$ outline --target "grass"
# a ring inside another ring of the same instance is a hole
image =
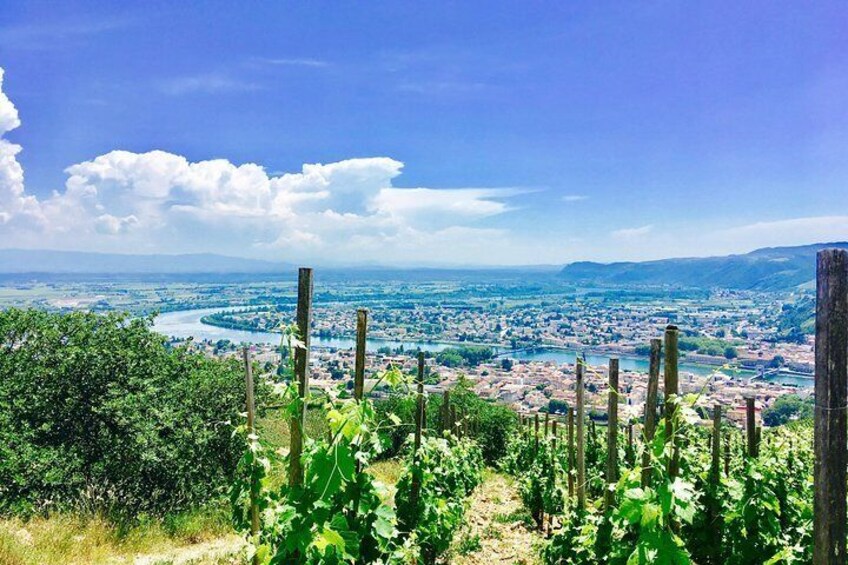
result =
[[[162,519],[140,518],[131,524],[117,524],[101,516],[88,516],[66,513],[23,520],[15,518],[0,519],[0,565],[39,565],[47,563],[132,563],[134,555],[165,552],[183,546],[225,537],[232,534],[228,508],[222,504],[166,517]]]
[[[15,518],[0,518],[0,565],[37,565],[57,563],[70,564],[133,563],[135,556],[152,554],[167,556],[190,545],[233,537],[233,542],[237,541],[232,528],[228,501],[223,501],[189,512],[169,515],[162,518],[139,517],[130,523],[117,523],[103,516],[80,513],[58,513],[45,517],[36,517],[26,520]],[[287,451],[289,444],[289,424],[279,411],[271,411],[257,422],[257,429],[263,441],[270,449]],[[393,490],[402,470],[402,463],[397,460],[385,460],[373,464],[367,471]],[[320,437],[327,433],[324,411],[319,407],[312,407],[307,411],[306,432],[310,437]],[[232,559],[226,556],[219,558],[204,558],[200,561],[180,560],[181,565],[197,562],[231,563]],[[285,480],[285,470],[278,464],[272,481],[280,485]],[[150,562],[161,565],[178,561],[166,557]]]

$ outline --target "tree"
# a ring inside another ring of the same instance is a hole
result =
[[[735,359],[738,357],[738,353],[735,347],[729,346],[727,346],[724,351],[724,355],[726,359],[730,360]]]
[[[194,507],[216,496],[232,477],[242,450],[241,439],[234,436],[228,421],[237,421],[245,402],[244,372],[240,359],[215,360],[181,347],[167,348],[165,338],[149,329],[153,319],[130,319],[126,314],[60,313],[12,309],[0,312],[0,450],[0,512],[30,513],[36,509],[77,504],[81,499],[116,514],[161,513]],[[260,407],[267,391],[262,380],[257,378],[257,400]],[[27,399],[10,403],[5,399]]]
[[[550,399],[548,405],[547,411],[550,413],[559,414],[564,414],[568,412],[569,405],[565,401],[557,399]]]
[[[762,415],[764,424],[768,426],[776,426],[785,424],[793,419],[810,419],[813,415],[813,402],[811,398],[803,399],[796,395],[786,395],[777,399],[771,407],[765,409]]]

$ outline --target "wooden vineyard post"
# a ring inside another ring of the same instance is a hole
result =
[[[582,361],[578,358],[576,366],[576,393],[577,411],[576,415],[577,451],[577,492],[578,506],[581,510],[585,508],[586,503],[585,464],[584,397],[584,392],[583,369]]]
[[[713,410],[712,446],[711,482],[714,493],[718,493],[720,481],[721,429],[721,405],[715,404]],[[712,563],[720,563],[722,531],[721,522],[722,519],[719,504],[717,500],[712,500],[709,506],[712,537]]]
[[[665,410],[666,434],[666,441],[672,444],[672,454],[668,464],[668,473],[671,478],[675,478],[679,471],[679,462],[678,439],[676,435],[678,427],[677,420],[677,405],[679,393],[678,368],[678,328],[672,324],[666,327],[665,336],[664,350],[665,355],[664,374]]]
[[[451,429],[450,428],[450,390],[444,390],[441,408],[441,420],[442,432],[448,431],[450,433]]]
[[[299,272],[297,312],[296,317],[299,338],[304,346],[295,348],[294,354],[295,366],[295,375],[298,385],[299,402],[296,408],[296,413],[290,421],[290,440],[289,485],[294,486],[302,485],[304,473],[301,460],[303,447],[306,406],[306,399],[309,388],[309,373],[308,369],[313,285],[312,268],[301,268]]]
[[[817,252],[817,287],[815,355],[815,418],[814,431],[815,455],[814,478],[814,538],[813,561],[815,565],[833,565],[846,563],[846,522],[848,518],[846,507],[846,466],[848,462],[846,447],[848,440],[848,421],[846,417],[846,404],[848,400],[848,250],[827,249]]]
[[[649,376],[647,393],[645,405],[644,430],[645,447],[642,456],[642,487],[649,486],[651,478],[651,444],[655,433],[656,423],[656,410],[658,394],[658,386],[660,365],[661,345],[661,339],[652,339],[650,345],[650,355]]]
[[[713,411],[712,449],[712,461],[711,472],[713,485],[718,485],[720,478],[720,466],[721,444],[721,405],[715,403]]]
[[[449,422],[449,426],[452,435],[456,438],[458,434],[456,427],[457,423],[457,409],[456,405],[451,405],[450,408]]]
[[[364,399],[364,382],[366,355],[367,315],[368,313],[366,309],[357,309],[357,328],[355,354],[354,375],[354,398],[358,404]],[[361,463],[357,459],[356,464],[357,473],[361,471]]]
[[[727,434],[725,438],[724,455],[724,472],[726,477],[728,477],[730,473],[731,442],[730,434]]]
[[[607,456],[605,481],[607,485],[604,496],[604,506],[607,511],[611,508],[614,500],[614,492],[608,487],[618,481],[618,463],[617,459],[618,453],[618,399],[619,377],[619,361],[616,357],[609,359],[608,380],[609,389],[608,396]]]
[[[245,367],[246,397],[247,423],[247,430],[249,441],[254,441],[253,437],[255,434],[255,412],[254,383],[252,371],[252,364],[249,346],[243,347],[243,359]],[[254,544],[258,542],[258,535],[260,527],[260,518],[257,497],[260,486],[255,481],[251,476],[250,492],[249,499],[250,499],[251,537]],[[252,562],[254,565],[258,565],[258,556],[254,555]]]
[[[756,423],[755,416],[755,398],[751,397],[746,398],[746,425],[747,447],[747,455],[752,458],[757,457]]]
[[[574,409],[570,407],[568,408],[567,423],[567,439],[568,445],[567,449],[568,471],[568,490],[569,498],[574,498],[574,481],[575,459],[574,432]]]
[[[539,417],[538,413],[534,413],[534,453],[538,452],[539,442],[539,425],[540,427]]]
[[[365,309],[357,309],[357,328],[355,358],[354,391],[354,396],[357,401],[362,401],[364,394],[364,379],[366,356],[366,345],[367,321],[368,311]]]
[[[412,508],[417,508],[421,484],[421,474],[418,466],[419,454],[421,443],[425,409],[424,392],[424,382],[425,358],[423,352],[418,352],[418,359],[417,388],[417,401],[415,417],[414,447],[413,456],[414,460],[410,498],[410,503]]]
[[[549,434],[550,415],[549,412],[545,412],[544,427],[544,437],[547,438]]]
[[[633,426],[633,422],[628,422],[627,431],[628,442],[627,453],[627,463],[631,465],[635,463],[635,450],[634,445]]]

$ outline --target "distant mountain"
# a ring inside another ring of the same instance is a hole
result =
[[[41,250],[0,249],[0,273],[8,274],[25,273],[79,274],[85,273],[122,274],[145,274],[228,273],[273,273],[291,269],[285,264],[266,261],[231,257],[213,254],[193,254],[171,255],[162,254],[148,255],[115,254]]]
[[[577,284],[599,284],[674,285],[691,287],[766,290],[781,290],[790,289],[809,282],[815,278],[816,254],[821,248],[835,247],[848,248],[848,242],[835,242],[792,247],[779,247],[758,249],[747,254],[700,258],[680,258],[641,262],[622,262],[606,264],[591,262],[575,262],[564,267],[559,275],[564,281]]]

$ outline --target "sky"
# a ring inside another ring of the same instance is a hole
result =
[[[848,240],[848,11],[843,1],[806,3],[777,1],[727,2],[203,2],[0,2],[0,248],[38,248],[133,253],[207,252],[310,264],[461,265],[559,264],[577,260],[615,261],[738,253],[761,247]]]

